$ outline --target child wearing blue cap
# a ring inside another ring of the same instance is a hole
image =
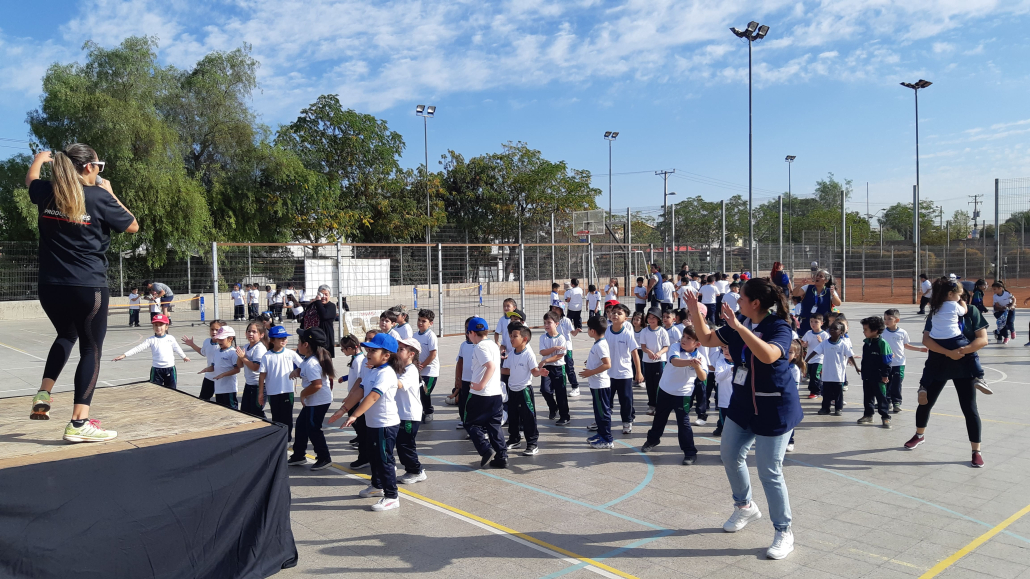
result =
[[[481,457],[480,467],[507,468],[507,449],[501,428],[503,413],[503,400],[501,380],[501,360],[499,346],[488,338],[488,324],[483,318],[475,317],[469,321],[467,328],[469,339],[474,345],[471,361],[471,385],[465,412],[465,426],[472,441]]]
[[[283,326],[273,326],[268,333],[270,347],[260,361],[258,372],[258,391],[262,397],[267,399],[272,421],[287,426],[288,439],[292,441],[293,421],[294,389],[291,373],[302,364],[303,360],[297,352],[286,348],[289,335]]]
[[[380,333],[361,345],[368,348],[367,358],[370,369],[362,379],[362,389],[353,388],[343,404],[343,408],[352,409],[344,427],[352,426],[360,417],[365,416],[370,449],[371,485],[359,492],[361,498],[382,497],[371,509],[378,512],[399,508],[394,452],[399,430],[400,420],[396,398],[398,390],[398,375],[404,371],[402,360],[397,356],[398,342],[392,335]],[[340,415],[338,411],[329,422],[337,420]]]

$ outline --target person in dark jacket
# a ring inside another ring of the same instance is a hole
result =
[[[878,316],[872,316],[861,320],[865,337],[861,362],[861,375],[863,382],[864,416],[858,420],[859,424],[871,423],[874,410],[878,410],[884,428],[891,428],[890,406],[888,402],[886,389],[890,379],[891,370],[890,365],[893,358],[893,353],[888,343],[881,338],[885,325],[883,318]]]
[[[316,295],[309,307],[317,312],[319,321],[318,326],[326,336],[326,343],[331,344],[335,344],[335,334],[334,330],[338,311],[337,305],[330,301],[331,289],[328,285],[320,285]],[[335,357],[335,352],[336,348],[327,348],[331,357]]]

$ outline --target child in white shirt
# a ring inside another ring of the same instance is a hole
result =
[[[643,313],[646,308],[647,289],[644,284],[645,280],[643,277],[638,277],[636,280],[637,285],[633,289],[635,305],[635,312]]]
[[[435,318],[435,312],[429,309],[421,309],[418,313],[417,327],[419,331],[412,338],[420,344],[419,354],[416,360],[416,365],[420,373],[420,402],[423,414],[421,420],[424,425],[433,422],[434,408],[430,398],[439,377],[440,367],[438,352],[438,340],[432,328]]]
[[[129,298],[129,327],[140,327],[139,318],[141,299],[141,297],[136,288],[133,288],[130,293]]]
[[[661,309],[653,307],[647,313],[646,320],[647,326],[643,328],[639,342],[643,353],[643,375],[646,387],[648,403],[648,415],[654,416],[659,385],[666,360],[666,354],[671,345],[668,333],[660,324],[662,316]]]
[[[223,324],[220,320],[212,320],[209,324],[209,339],[204,341],[202,346],[197,346],[191,336],[183,336],[182,342],[193,349],[197,353],[206,357],[206,367],[213,366],[219,349],[218,345],[214,338],[217,335]],[[202,384],[199,399],[209,401],[215,394],[214,372],[206,372]]]
[[[422,403],[422,386],[419,367],[416,363],[422,351],[421,343],[414,338],[404,338],[398,344],[398,350],[396,355],[404,369],[398,377],[399,385],[396,399],[400,421],[396,445],[397,454],[407,473],[397,481],[404,484],[413,484],[426,480],[427,476],[418,457],[416,442],[416,436],[424,415]]]
[[[234,321],[246,320],[245,311],[245,294],[241,289],[240,284],[235,284],[231,294],[234,304]]]
[[[588,313],[588,318],[596,317],[600,315],[600,307],[602,299],[601,293],[594,284],[588,284],[588,292],[586,296]]]
[[[540,336],[538,351],[541,358],[537,366],[548,373],[541,376],[541,394],[549,406],[549,419],[553,420],[558,416],[557,426],[567,426],[571,420],[565,383],[565,355],[567,346],[565,338],[558,330],[559,315],[554,312],[552,307],[552,311],[544,315],[544,333]]]
[[[148,349],[152,352],[152,367],[149,381],[154,384],[173,389],[177,389],[177,377],[173,356],[178,355],[185,362],[190,362],[173,336],[167,334],[168,326],[168,318],[162,315],[158,315],[153,319],[154,336],[148,338],[124,354],[113,359],[119,361]]]
[[[537,358],[530,345],[532,330],[520,323],[513,323],[508,326],[509,339],[511,349],[502,363],[502,368],[509,370],[507,387],[509,392],[507,404],[508,426],[509,431],[506,446],[506,450],[515,450],[521,446],[521,432],[524,431],[526,439],[526,448],[522,455],[527,456],[537,455],[539,434],[535,410],[535,399],[532,387],[533,376],[545,376],[547,372],[537,369]]]
[[[685,327],[681,340],[669,350],[669,362],[662,374],[656,399],[656,406],[652,428],[648,431],[646,440],[641,449],[642,452],[650,452],[659,444],[667,423],[669,414],[674,412],[676,417],[679,445],[684,454],[683,465],[692,465],[696,461],[697,449],[694,444],[689,415],[691,396],[696,386],[702,387],[707,378],[708,362],[702,352],[693,327]]]
[[[594,341],[580,377],[588,380],[591,396],[597,434],[587,439],[592,449],[612,449],[614,445],[611,429],[611,412],[610,379],[607,371],[612,367],[610,349],[608,343],[604,338],[607,330],[607,325],[601,317],[593,317],[588,320],[588,334]]]
[[[710,366],[714,368],[716,388],[716,403],[719,410],[719,417],[716,428],[712,434],[716,437],[721,436],[725,420],[725,411],[729,406],[733,391],[733,362],[727,345],[715,348],[710,348]]]
[[[833,402],[835,407],[833,415],[842,416],[843,400],[843,384],[846,378],[846,368],[849,363],[858,370],[851,344],[842,337],[844,330],[843,323],[837,321],[828,326],[827,331],[829,338],[817,344],[809,351],[806,363],[810,361],[817,355],[823,355],[822,374],[823,402],[818,414],[823,415],[830,415],[830,406]]]
[[[240,372],[237,353],[235,347],[235,330],[230,326],[222,326],[212,339],[218,344],[218,350],[214,355],[213,363],[198,373],[213,374],[215,401],[219,404],[235,410],[238,409],[238,387],[236,375]]]
[[[263,397],[267,398],[272,421],[286,426],[288,431],[288,440],[292,441],[294,394],[294,384],[290,374],[302,364],[303,360],[295,350],[285,348],[289,335],[283,326],[273,326],[268,332],[270,347],[261,359],[258,371],[258,379],[259,391]]]
[[[929,317],[931,322],[931,327],[929,335],[938,345],[948,350],[955,350],[968,345],[970,341],[964,335],[960,327],[960,320],[967,312],[967,305],[960,300],[964,289],[955,282],[946,279],[935,284],[931,300]],[[992,393],[984,378],[984,372],[979,360],[979,356],[974,353],[964,354],[961,361],[970,375],[974,377],[974,386],[982,391],[986,387],[988,393]]]
[[[264,406],[265,398],[260,386],[260,363],[267,351],[264,342],[267,336],[267,332],[262,322],[251,322],[247,327],[246,332],[247,344],[245,349],[237,346],[236,351],[239,367],[243,370],[245,386],[241,402],[241,411],[265,419]]]

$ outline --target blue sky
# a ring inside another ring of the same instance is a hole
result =
[[[405,166],[423,162],[422,121],[413,114],[416,103],[437,104],[437,117],[429,121],[429,154],[431,165],[449,148],[468,156],[498,150],[502,142],[520,140],[573,167],[591,170],[606,195],[597,202],[607,207],[608,153],[603,131],[619,130],[614,147],[613,206],[618,208],[660,205],[663,185],[655,170],[676,168],[669,190],[716,200],[747,191],[747,46],[728,31],[753,19],[771,27],[768,38],[754,46],[754,182],[756,203],[787,189],[786,154],[798,155],[793,167],[794,192],[805,195],[826,172],[855,180],[855,208],[865,213],[865,185],[868,181],[872,212],[910,197],[915,175],[913,94],[897,83],[925,78],[935,83],[920,94],[921,194],[943,206],[947,216],[977,192],[993,198],[993,178],[1030,177],[1030,62],[1026,29],[1030,0],[661,1],[631,1],[391,2],[312,0],[268,0],[137,2],[125,0],[48,1],[46,18],[28,2],[7,5],[0,35],[0,139],[26,139],[25,113],[38,103],[41,77],[49,63],[79,60],[86,39],[112,46],[133,33],[158,36],[162,61],[186,68],[209,50],[230,50],[247,42],[262,65],[254,108],[271,127],[290,121],[321,93],[338,93],[345,105],[386,119],[406,140]],[[16,152],[17,143],[0,140],[0,157]]]

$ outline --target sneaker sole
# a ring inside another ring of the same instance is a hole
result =
[[[329,464],[318,466],[312,466],[310,470],[315,471],[317,471],[327,469],[333,466],[333,463],[327,463]]]
[[[993,391],[989,388],[977,385],[976,384],[976,389],[982,393],[986,395],[992,395]]]
[[[30,414],[29,419],[32,420],[50,420],[49,414],[49,410],[42,410],[42,411],[33,409],[35,410]]]
[[[108,438],[94,438],[84,437],[72,435],[64,435],[62,439],[68,442],[79,443],[90,443],[105,442],[113,440],[117,438],[117,434]]]
[[[737,529],[727,529],[724,525],[723,529],[725,532],[732,533],[738,532],[749,524],[754,521],[762,518],[761,512],[757,512],[754,516],[750,517],[745,521],[744,525]]]
[[[534,451],[525,451],[521,453],[524,456],[533,456],[537,455],[539,451],[536,449],[532,450]]]
[[[789,550],[781,555],[777,556],[772,555],[767,552],[766,556],[768,559],[777,560],[781,560],[785,558],[795,549],[792,545]]]
[[[913,450],[919,446],[924,442],[925,442],[925,438],[920,440],[913,445],[912,446],[904,445],[904,449],[905,448],[909,450]]]

